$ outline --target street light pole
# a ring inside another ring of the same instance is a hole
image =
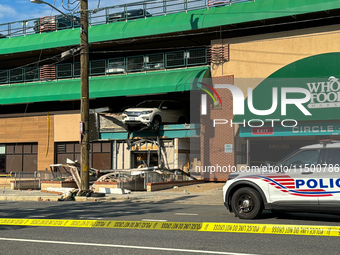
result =
[[[80,0],[81,2],[80,10],[81,16],[81,53],[80,57],[81,77],[81,123],[82,127],[81,142],[81,177],[80,190],[84,191],[89,189],[89,151],[90,147],[89,142],[89,55],[88,32],[88,0]]]
[[[81,139],[81,176],[80,191],[85,191],[89,189],[89,151],[90,147],[89,142],[89,55],[88,32],[88,0],[80,0],[81,4],[80,6],[81,22],[80,26],[81,26],[80,44],[81,46],[80,60],[81,76],[81,121],[80,125]],[[72,20],[70,17],[59,10],[52,5],[42,0],[29,0],[33,3],[42,4],[46,4],[62,14],[68,19]],[[76,20],[75,23],[79,24]]]

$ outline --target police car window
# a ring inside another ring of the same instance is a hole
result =
[[[327,149],[324,163],[328,164],[329,165],[336,165],[336,164],[340,166],[340,156],[339,158],[340,153],[340,149],[335,149],[335,148],[333,149]]]
[[[304,167],[308,165],[315,165],[318,163],[318,159],[320,154],[320,150],[304,150],[306,151],[302,151],[296,155],[290,158],[283,162],[282,166],[295,167]]]

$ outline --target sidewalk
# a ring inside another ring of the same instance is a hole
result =
[[[151,202],[155,203],[160,202],[196,204],[223,205],[222,190],[223,183],[204,183],[194,185],[186,186],[164,190],[151,192],[132,192],[129,194],[108,194],[104,197],[76,197],[76,201],[88,202],[89,201],[101,201],[120,202],[124,201],[143,202]],[[0,191],[0,201],[58,201],[61,195],[50,193],[42,192],[39,190],[12,190],[7,188]],[[60,203],[66,202],[68,201],[61,201]]]

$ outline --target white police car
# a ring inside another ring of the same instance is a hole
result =
[[[256,171],[251,171],[254,169],[246,169],[243,171],[230,174],[228,180],[223,188],[223,192],[224,204],[230,212],[234,212],[237,217],[244,219],[251,219],[257,217],[264,209],[276,211],[296,211],[319,212],[329,213],[333,212],[340,213],[340,141],[324,140],[317,144],[303,147],[287,156],[281,160],[274,166],[261,168]]]

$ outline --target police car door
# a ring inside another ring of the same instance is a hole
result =
[[[318,189],[319,205],[320,209],[324,211],[340,211],[340,148],[334,148],[335,146],[339,147],[340,145],[339,143],[335,144],[328,144],[326,149],[323,150],[323,156],[321,164],[317,170],[319,177],[319,191]]]
[[[273,178],[274,184],[270,182],[269,189],[271,203],[275,208],[273,209],[292,209],[296,208],[300,210],[303,209],[318,208],[318,198],[312,193],[313,189],[312,188],[317,185],[318,179],[318,174],[310,169],[309,166],[318,163],[321,149],[311,149],[307,150],[301,150],[286,159],[279,165],[281,171],[277,173],[277,177]]]

